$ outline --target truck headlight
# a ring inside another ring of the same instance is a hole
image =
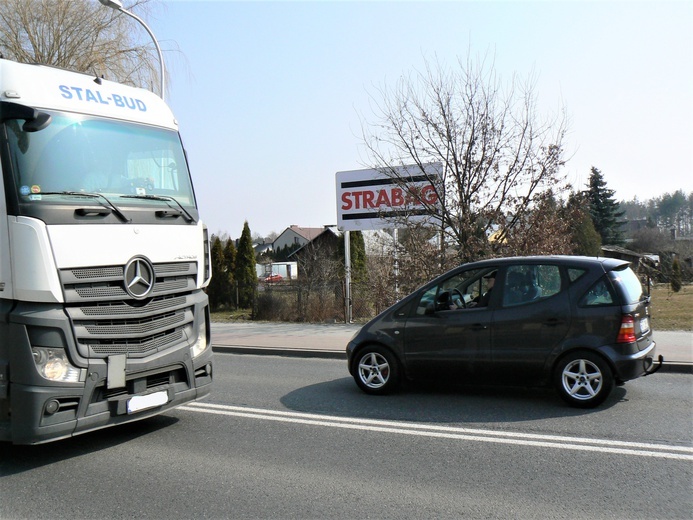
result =
[[[204,315],[200,321],[200,326],[197,332],[197,339],[193,345],[190,349],[190,353],[194,359],[201,354],[207,349],[207,319]]]
[[[32,352],[35,365],[40,375],[44,378],[51,381],[66,382],[75,383],[79,381],[80,370],[70,364],[63,349],[56,348],[32,347]]]

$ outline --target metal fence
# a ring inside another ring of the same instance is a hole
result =
[[[260,284],[253,307],[253,318],[259,320],[313,322],[346,322],[350,314],[353,321],[363,322],[373,317],[393,303],[388,296],[374,294],[370,287],[363,285],[351,284],[351,302],[345,301],[345,283],[317,284],[290,282],[274,284]],[[349,314],[348,305],[352,306]]]

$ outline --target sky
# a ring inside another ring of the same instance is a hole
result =
[[[599,168],[617,200],[645,200],[681,189],[693,192],[693,1],[495,1],[287,1],[161,0],[145,19],[162,46],[169,75],[167,99],[176,116],[189,159],[201,215],[212,233],[238,238],[246,220],[254,236],[281,232],[289,226],[318,227],[337,224],[335,172],[366,168],[371,165],[361,143],[362,123],[375,121],[372,101],[381,87],[389,87],[434,59],[453,67],[468,54],[493,57],[495,71],[504,79],[534,77],[539,113],[550,117],[564,107],[569,117],[564,174],[577,189],[585,189],[592,166]]]

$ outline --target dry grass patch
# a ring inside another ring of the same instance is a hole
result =
[[[652,325],[653,330],[658,331],[674,330],[693,331],[693,285],[684,285],[679,292],[673,292],[669,284],[657,284],[652,289],[651,311]]]
[[[250,309],[241,309],[239,310],[219,311],[211,313],[211,321],[223,323],[224,322],[250,321],[252,312]]]

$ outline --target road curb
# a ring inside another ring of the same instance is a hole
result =
[[[676,373],[680,373],[693,374],[693,363],[683,363],[667,362],[665,361],[659,371],[663,372]]]
[[[213,352],[254,355],[271,355],[285,357],[336,359],[346,360],[346,353],[342,351],[314,349],[300,349],[288,347],[239,346],[213,345]],[[665,360],[659,372],[693,374],[693,363],[667,362]]]
[[[214,353],[228,353],[239,354],[262,355],[270,355],[286,357],[311,358],[336,359],[341,359],[346,360],[346,352],[342,351],[313,349],[299,349],[288,347],[272,347],[250,346],[223,346],[213,345],[212,348]]]

